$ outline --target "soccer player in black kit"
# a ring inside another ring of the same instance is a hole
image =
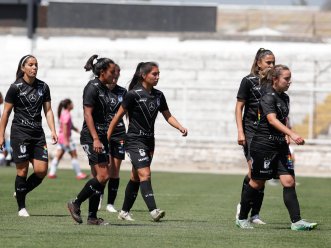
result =
[[[265,92],[261,99],[260,104],[261,117],[258,124],[257,130],[252,139],[250,149],[250,153],[252,162],[251,179],[242,194],[241,203],[241,208],[239,217],[236,221],[237,226],[244,229],[249,229],[253,228],[247,219],[250,208],[250,204],[256,196],[261,188],[265,186],[265,181],[279,176],[280,181],[283,186],[283,196],[284,202],[288,210],[292,224],[291,225],[291,230],[310,230],[316,227],[318,223],[311,223],[301,219],[299,203],[297,197],[295,187],[295,176],[293,163],[286,138],[286,135],[298,145],[304,145],[304,139],[287,127],[288,116],[289,112],[289,98],[285,91],[287,91],[291,83],[291,72],[287,66],[281,65],[276,65],[267,71],[261,81],[262,85],[265,89]]]
[[[125,158],[125,150],[124,145],[126,133],[125,124],[122,118],[118,123],[114,131],[109,143],[110,147],[110,158],[109,156],[110,164],[110,177],[108,183],[108,193],[106,210],[111,213],[116,213],[117,211],[114,206],[114,203],[116,198],[120,180],[119,176],[120,168],[122,162]],[[118,64],[115,64],[115,72],[114,79],[112,83],[107,85],[110,91],[110,95],[109,112],[107,118],[108,123],[110,123],[120,106],[127,92],[127,90],[121,86],[117,85],[118,80],[120,76],[120,68]],[[102,196],[100,198],[99,209],[101,208]]]
[[[129,85],[129,90],[120,107],[117,113],[111,122],[107,134],[108,140],[112,137],[114,130],[118,123],[127,112],[129,119],[129,123],[125,145],[125,149],[132,164],[132,169],[130,178],[125,191],[125,197],[122,209],[117,218],[124,220],[133,221],[130,211],[134,203],[140,186],[141,193],[148,208],[151,216],[154,221],[158,221],[165,216],[165,211],[161,210],[157,208],[151,183],[151,172],[150,168],[152,160],[155,145],[154,134],[154,125],[158,112],[161,112],[164,117],[170,125],[179,130],[183,136],[187,136],[188,131],[171,114],[168,108],[166,100],[162,92],[154,88],[157,84],[159,79],[159,68],[157,63],[153,62],[142,62],[137,65],[136,71]]]
[[[54,115],[51,106],[51,99],[49,87],[46,83],[36,78],[38,70],[38,63],[36,58],[31,55],[25,55],[19,62],[16,75],[16,81],[12,84],[6,94],[4,109],[0,125],[0,147],[2,148],[4,144],[4,137],[5,131],[11,111],[14,109],[14,117],[12,122],[10,139],[13,153],[13,160],[16,164],[17,175],[15,182],[15,191],[14,195],[17,201],[18,207],[18,216],[25,217],[30,216],[26,208],[26,195],[39,185],[47,174],[48,166],[48,154],[47,145],[44,132],[42,126],[42,121],[41,110],[43,109],[49,127],[51,131],[52,144],[56,144],[58,139],[56,134],[54,122]],[[34,172],[27,178],[30,161],[32,163]]]
[[[87,182],[81,191],[77,196],[75,200],[68,202],[68,208],[71,215],[77,223],[82,223],[80,206],[85,200],[89,199],[89,204],[87,224],[92,225],[108,225],[103,219],[97,217],[98,206],[100,199],[100,195],[104,190],[106,184],[109,179],[109,153],[107,136],[108,124],[107,119],[108,109],[111,99],[107,85],[113,82],[115,70],[115,64],[111,59],[105,58],[98,58],[98,55],[93,55],[87,62],[84,68],[88,71],[92,70],[95,78],[87,83],[84,89],[83,96],[84,120],[83,126],[81,132],[80,142],[88,158],[92,174],[94,177]]]
[[[235,109],[235,113],[238,132],[238,144],[243,146],[244,154],[246,158],[248,166],[248,172],[243,181],[242,192],[248,184],[250,179],[251,169],[250,144],[252,138],[256,131],[259,119],[259,102],[262,95],[260,81],[261,73],[267,68],[273,67],[275,63],[275,56],[269,49],[260,48],[255,55],[250,74],[242,79],[237,96],[237,101]],[[264,196],[264,187],[262,187],[253,202],[252,206],[250,222],[257,224],[265,224],[265,222],[261,220],[259,213],[261,208]],[[236,220],[238,218],[240,207],[240,203],[237,206]],[[242,114],[244,109],[244,115]]]

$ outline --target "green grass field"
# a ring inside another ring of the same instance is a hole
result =
[[[301,207],[302,217],[319,223],[318,229],[307,232],[299,232],[291,231],[288,214],[282,199],[282,186],[266,186],[264,205],[261,214],[268,224],[264,226],[257,226],[252,230],[240,230],[234,224],[235,208],[239,198],[243,176],[205,174],[153,173],[153,186],[158,206],[166,211],[166,216],[162,222],[156,223],[152,222],[146,207],[140,194],[132,210],[135,221],[130,223],[118,220],[116,214],[111,214],[105,211],[105,201],[99,216],[110,222],[110,226],[89,226],[84,223],[80,225],[74,223],[66,208],[66,202],[77,194],[86,181],[76,181],[71,170],[60,170],[56,180],[45,179],[42,185],[27,196],[27,209],[32,217],[26,218],[18,217],[16,202],[12,196],[14,189],[15,168],[0,167],[0,247],[90,247],[94,248],[101,247],[226,247],[331,247],[331,206],[330,202],[331,188],[331,178],[298,178],[299,185],[297,191]],[[115,206],[120,209],[123,200],[124,190],[130,173],[121,171],[121,183]],[[87,213],[87,201],[82,206],[82,215],[85,222]]]

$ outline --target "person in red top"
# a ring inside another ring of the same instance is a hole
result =
[[[58,147],[56,155],[52,161],[49,173],[47,178],[54,179],[57,177],[56,173],[59,162],[62,158],[65,152],[68,152],[72,158],[71,162],[74,170],[76,174],[76,179],[86,179],[88,176],[81,171],[79,163],[77,159],[77,153],[76,146],[71,137],[71,130],[78,132],[80,131],[77,128],[73,126],[70,112],[73,108],[73,102],[69,99],[65,99],[60,102],[58,108],[59,130],[58,143]]]

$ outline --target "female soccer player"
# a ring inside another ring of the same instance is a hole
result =
[[[71,130],[79,132],[77,128],[73,126],[70,112],[73,108],[73,102],[69,99],[65,99],[60,102],[58,108],[59,130],[58,148],[56,156],[54,158],[51,163],[50,172],[49,170],[48,178],[53,179],[57,178],[56,173],[59,162],[62,158],[65,152],[69,153],[72,159],[71,162],[76,175],[76,179],[86,179],[87,175],[81,171],[79,163],[77,159],[77,153],[76,146],[71,137]]]
[[[260,102],[261,116],[257,130],[252,139],[250,148],[250,152],[252,163],[251,179],[242,194],[241,203],[241,208],[239,217],[236,221],[237,226],[244,229],[253,228],[247,219],[250,208],[250,204],[256,197],[259,192],[265,185],[265,181],[278,176],[283,187],[283,196],[284,202],[288,210],[292,224],[291,225],[291,230],[310,230],[316,227],[318,223],[311,223],[301,219],[299,203],[297,197],[295,187],[295,178],[294,169],[288,144],[285,136],[287,135],[298,145],[304,145],[304,139],[287,127],[286,123],[288,118],[289,110],[289,98],[285,91],[287,91],[291,83],[291,71],[287,66],[281,65],[276,65],[268,71],[262,80],[262,84],[266,85],[266,90]]]
[[[154,138],[154,125],[158,112],[161,112],[169,124],[180,131],[183,136],[187,136],[188,131],[171,114],[168,108],[166,100],[162,92],[154,88],[158,82],[160,74],[158,64],[154,62],[140,62],[138,66],[129,86],[129,90],[120,107],[117,113],[111,122],[107,134],[108,140],[110,140],[113,134],[115,128],[126,112],[128,114],[129,120],[125,149],[132,163],[132,168],[130,180],[127,185],[125,193],[125,197],[122,209],[118,215],[118,219],[134,221],[129,212],[133,205],[140,187],[143,198],[149,210],[151,216],[154,221],[158,221],[165,216],[165,211],[157,208],[151,182],[151,171],[150,167],[152,161],[155,143]]]
[[[122,161],[125,157],[125,151],[124,146],[126,130],[125,129],[125,124],[122,118],[117,125],[110,140],[110,178],[108,184],[108,194],[106,210],[112,213],[116,213],[117,211],[114,206],[114,203],[116,198],[120,180],[119,174]],[[121,86],[117,85],[118,80],[120,76],[120,69],[119,65],[115,64],[115,74],[113,83],[107,85],[110,91],[111,102],[110,100],[109,107],[108,122],[110,123],[113,118],[118,110],[127,92],[127,90]],[[100,198],[99,209],[101,208],[102,196]]]
[[[54,122],[54,117],[51,105],[51,99],[49,87],[46,83],[36,78],[38,70],[38,63],[36,58],[31,55],[26,55],[21,58],[18,65],[16,76],[16,80],[10,87],[6,95],[4,109],[0,125],[0,147],[3,147],[5,140],[4,135],[12,109],[14,109],[14,117],[12,122],[10,139],[11,141],[13,161],[16,163],[17,176],[15,182],[15,191],[14,195],[16,198],[18,206],[18,216],[25,217],[30,216],[26,208],[26,195],[39,185],[47,174],[48,166],[48,154],[47,145],[44,132],[42,126],[42,121],[41,110],[43,108],[46,119],[51,132],[52,144],[56,144],[58,139],[56,134]],[[32,162],[34,173],[27,178],[29,166],[29,162]]]
[[[256,131],[259,119],[258,107],[260,99],[262,95],[260,81],[261,73],[267,68],[273,67],[275,63],[275,55],[269,50],[260,48],[257,52],[249,75],[243,78],[240,85],[237,96],[237,101],[235,109],[235,114],[238,133],[238,144],[243,146],[244,154],[246,158],[248,166],[248,173],[243,180],[242,192],[249,182],[251,175],[251,163],[252,163],[249,151],[250,151],[250,143],[253,136]],[[253,202],[250,221],[255,224],[266,224],[260,218],[259,214],[263,200],[264,194],[264,187],[262,187]],[[240,209],[240,204],[238,204],[236,218],[237,220]],[[244,116],[243,114],[244,109]]]
[[[111,59],[105,58],[101,58],[97,59],[99,55],[93,55],[87,62],[84,68],[88,71],[92,70],[95,77],[94,79],[88,82],[84,89],[83,97],[84,117],[84,121],[81,133],[80,141],[82,146],[88,157],[93,178],[88,181],[77,196],[75,200],[68,202],[68,208],[71,215],[76,222],[83,223],[80,212],[80,205],[89,198],[89,206],[87,224],[94,225],[104,225],[108,224],[102,219],[97,217],[98,206],[100,199],[100,195],[104,190],[106,184],[109,179],[109,168],[108,164],[109,160],[109,153],[107,135],[108,124],[107,119],[108,109],[108,105],[111,101],[109,90],[106,85],[112,83],[115,71],[115,64]]]

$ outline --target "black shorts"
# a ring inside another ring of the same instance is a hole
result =
[[[155,146],[154,139],[149,141],[128,140],[127,139],[125,146],[125,150],[133,166],[136,170],[140,168],[148,167],[151,165],[153,157],[154,151]]]
[[[20,163],[34,159],[42,161],[48,162],[48,152],[47,145],[44,133],[39,133],[41,134],[34,136],[36,137],[31,137],[27,135],[16,133],[12,133],[11,138],[12,155],[14,163]]]
[[[124,143],[125,143],[123,139],[111,139],[109,143],[110,156],[118,159],[123,160],[125,159],[125,150]]]
[[[93,146],[93,141],[89,135],[81,135],[80,140],[83,150],[84,150],[88,157],[90,167],[91,166],[93,166],[97,164],[109,163],[109,152],[108,141],[106,136],[103,136],[99,137],[100,140],[104,147],[104,148],[101,153],[98,153],[94,151]]]
[[[256,180],[268,180],[273,178],[277,178],[281,175],[290,175],[295,176],[294,170],[294,166],[291,154],[287,145],[287,149],[283,148],[278,151],[258,151],[251,150],[250,153],[252,161],[252,166],[251,177]]]

